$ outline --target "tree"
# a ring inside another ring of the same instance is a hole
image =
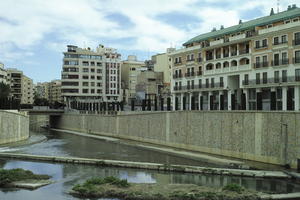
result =
[[[10,93],[10,86],[9,85],[2,82],[0,82],[0,98],[5,98],[9,97]]]
[[[49,101],[45,98],[35,98],[34,101],[34,105],[39,106],[49,106]]]

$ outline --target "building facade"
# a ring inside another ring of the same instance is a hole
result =
[[[14,99],[19,100],[21,104],[33,104],[34,98],[33,82],[32,79],[31,79],[25,75],[24,75],[22,71],[14,68],[8,68],[7,71],[7,82],[10,86],[11,90],[11,95]]]
[[[299,110],[300,98],[300,9],[294,5],[289,7],[286,11],[274,14],[274,12],[267,16],[246,22],[240,21],[238,25],[226,28],[222,26],[219,30],[213,29],[211,32],[203,34],[191,39],[183,44],[185,48],[172,52],[170,56],[172,63],[172,72],[171,89],[173,101],[173,109],[178,110],[190,109],[211,110]]]
[[[121,56],[115,49],[104,47],[103,45],[99,45],[94,52],[89,48],[81,48],[71,45],[67,45],[67,51],[62,54],[64,54],[62,72],[61,94],[64,99],[64,101],[68,106],[71,101],[84,102],[121,102],[121,60],[120,62]]]
[[[7,83],[7,71],[4,67],[4,64],[2,63],[0,63],[0,82]]]
[[[49,93],[49,103],[53,103],[57,102],[59,103],[63,103],[63,99],[61,93],[61,80],[54,80],[48,83],[49,87],[48,85],[49,90],[48,95]]]

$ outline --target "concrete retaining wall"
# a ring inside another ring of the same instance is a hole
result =
[[[19,112],[0,111],[0,144],[15,142],[26,139],[29,137],[29,117],[25,114],[17,113]]]
[[[297,166],[297,159],[300,158],[300,112],[248,112],[234,111],[230,112],[214,111],[205,112],[195,111],[180,111],[178,112],[162,112],[133,114],[113,116],[91,115],[66,114],[51,120],[53,127],[57,128],[110,136],[158,144],[226,156],[280,165],[289,164],[295,169]]]

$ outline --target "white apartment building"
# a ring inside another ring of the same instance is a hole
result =
[[[211,32],[202,34],[191,39],[183,44],[184,48],[171,53],[170,57],[172,61],[172,72],[171,89],[173,105],[174,110],[196,109],[203,110],[300,110],[300,9],[293,5],[285,11],[277,13],[271,12],[271,15],[244,22],[240,21],[237,25],[226,28],[222,26],[218,31],[214,28]]]
[[[4,64],[2,63],[0,63],[0,82],[7,83],[7,71],[4,67]]]
[[[65,102],[69,103],[73,101],[82,102],[121,102],[121,88],[120,90],[121,82],[121,56],[115,49],[102,46],[104,45],[99,45],[94,52],[89,48],[81,48],[71,45],[67,45],[67,51],[62,53],[64,54],[62,70],[62,75],[61,94]]]

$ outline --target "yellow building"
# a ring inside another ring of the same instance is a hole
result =
[[[214,28],[211,32],[202,34],[191,39],[183,44],[185,48],[171,53],[170,58],[172,62],[172,85],[173,109],[227,110],[300,110],[300,104],[300,9],[293,5],[285,11],[278,13],[271,12],[271,15],[244,22],[240,21],[237,25],[227,28],[221,27],[218,31]]]

